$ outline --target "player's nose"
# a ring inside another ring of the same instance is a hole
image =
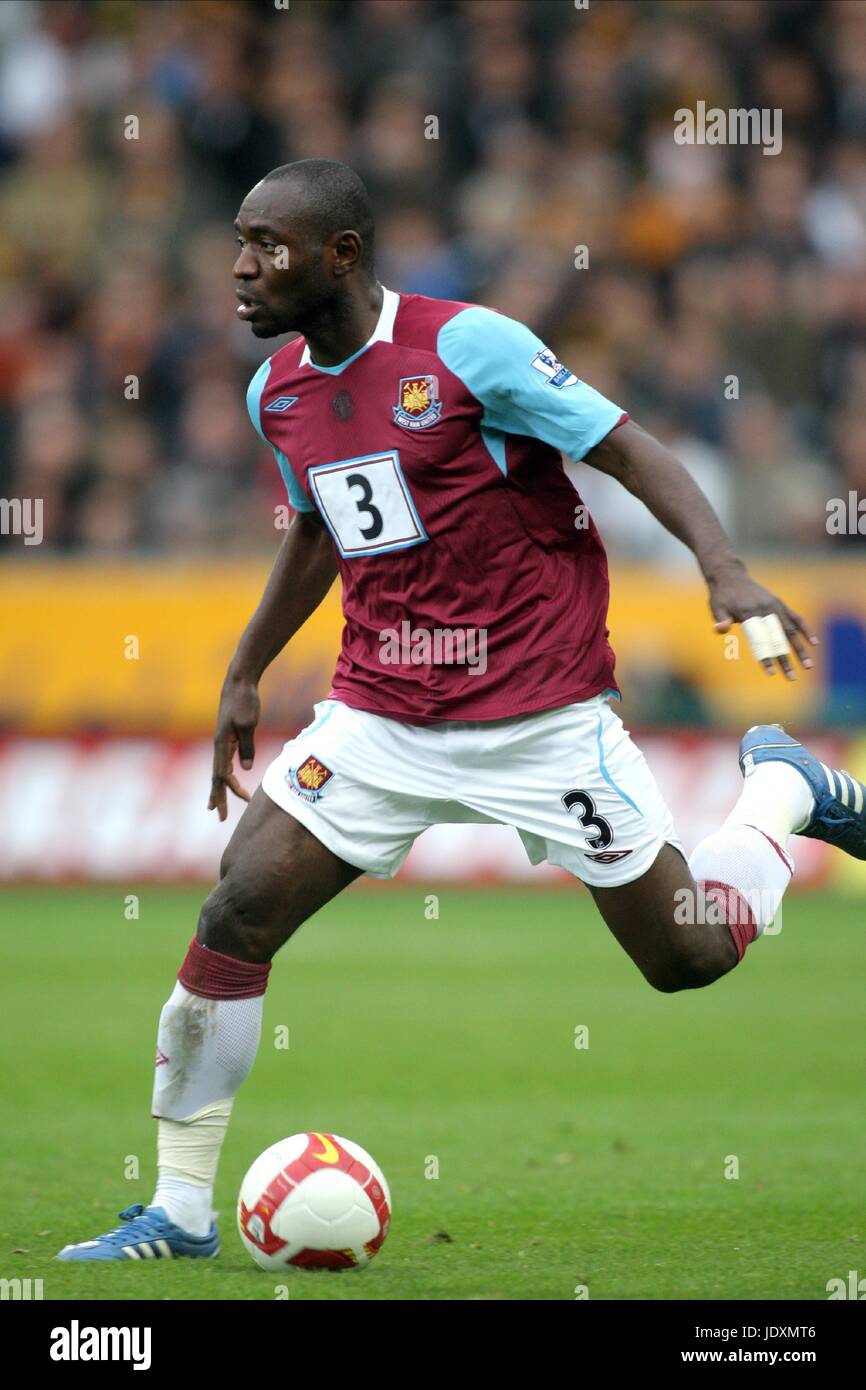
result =
[[[233,275],[236,279],[245,280],[254,278],[258,272],[258,262],[250,247],[242,247],[233,267]]]

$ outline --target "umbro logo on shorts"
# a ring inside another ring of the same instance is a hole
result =
[[[586,857],[596,862],[607,864],[614,863],[634,852],[630,849],[622,849],[620,850],[614,850],[604,851],[597,853],[588,853]]]

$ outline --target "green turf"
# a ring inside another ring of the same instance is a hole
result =
[[[266,1001],[263,1044],[253,1074],[241,1092],[225,1147],[217,1195],[224,1249],[218,1261],[65,1266],[50,1261],[59,1246],[111,1228],[120,1207],[152,1195],[155,1127],[148,1114],[157,1015],[194,927],[200,892],[142,889],[140,920],[126,921],[122,890],[6,891],[0,899],[5,924],[2,1035],[4,1105],[0,1277],[42,1278],[49,1298],[272,1299],[283,1281],[292,1299],[573,1299],[580,1283],[593,1299],[825,1299],[828,1279],[866,1268],[863,1186],[863,904],[821,895],[789,899],[782,933],[757,944],[733,976],[705,990],[666,997],[650,990],[600,924],[583,890],[443,892],[439,920],[426,920],[424,890],[358,886],[305,926],[277,959]],[[290,1132],[331,1129],[358,1141],[376,1156],[391,1184],[395,1220],[381,1255],[363,1273],[272,1276],[253,1266],[235,1234],[234,1205],[241,1176],[259,1151]],[[289,1050],[274,1047],[274,1028],[289,1026]],[[589,1026],[589,1048],[573,1046],[577,1025]],[[140,1180],[123,1177],[130,1155],[140,1159]],[[728,1155],[739,1158],[739,1180],[723,1176]],[[439,1179],[424,1178],[430,1155],[439,1160]]]

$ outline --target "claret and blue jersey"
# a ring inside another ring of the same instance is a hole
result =
[[[503,718],[583,700],[615,684],[606,627],[608,588],[606,559],[600,537],[563,470],[560,452],[579,460],[625,418],[624,412],[569,372],[528,328],[490,309],[385,290],[380,318],[369,342],[337,367],[316,366],[302,337],[281,348],[259,368],[248,390],[248,406],[254,427],[275,453],[293,508],[319,512],[334,541],[342,579],[345,628],[331,695],[349,705],[409,722]],[[383,634],[408,622],[413,631],[483,630],[486,634],[486,664],[382,664]]]

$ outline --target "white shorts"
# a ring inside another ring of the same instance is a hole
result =
[[[559,708],[495,721],[449,721],[427,726],[408,725],[328,699],[315,705],[315,720],[285,747],[267,769],[261,785],[268,796],[308,828],[333,854],[375,877],[391,878],[398,872],[418,835],[436,823],[500,823],[516,828],[533,865],[546,860],[594,886],[616,886],[636,880],[649,869],[666,841],[681,850],[671,815],[644,758],[611,708],[606,694]]]

